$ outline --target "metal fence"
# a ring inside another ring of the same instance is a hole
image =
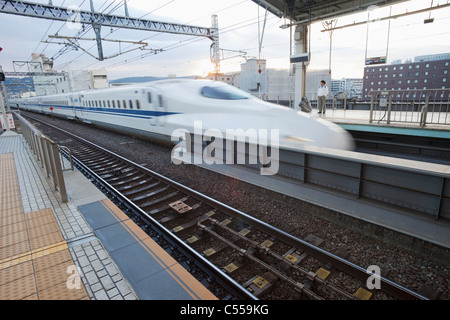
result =
[[[47,177],[51,179],[55,191],[59,191],[62,202],[67,202],[68,200],[63,174],[63,171],[69,170],[73,170],[73,164],[71,158],[70,151],[67,147],[60,146],[55,142],[44,135],[25,119],[17,113],[15,113],[19,123],[21,132],[34,154],[38,163],[40,162],[41,167],[46,169]],[[66,169],[64,162],[59,152],[60,149],[68,150],[70,164],[70,168]]]
[[[376,91],[369,92],[371,96],[370,117],[369,122],[384,122],[388,124],[395,122],[418,124],[424,128],[427,124],[435,124],[450,125],[450,89],[424,89],[422,90],[398,90]]]
[[[328,110],[343,109],[347,109],[349,103],[354,103],[344,95],[339,95],[334,97],[333,97],[326,100],[326,109]],[[299,106],[294,106],[295,101],[294,100],[294,95],[292,95],[289,100],[283,100],[278,97],[277,96],[277,100],[271,100],[266,97],[268,96],[262,96],[261,99],[265,101],[280,105],[292,108]],[[313,109],[317,109],[317,100],[309,100],[310,104]]]

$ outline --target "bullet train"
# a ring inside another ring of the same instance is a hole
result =
[[[25,110],[47,114],[63,118],[76,120],[146,139],[170,142],[173,132],[178,129],[183,129],[193,133],[200,123],[203,132],[210,129],[221,131],[224,137],[227,130],[252,129],[256,131],[278,129],[280,146],[299,148],[309,145],[339,149],[352,150],[354,146],[353,140],[348,132],[333,123],[319,118],[315,118],[306,113],[263,101],[233,86],[220,82],[205,80],[168,79],[140,84],[51,95],[17,99],[11,100],[11,105]]]

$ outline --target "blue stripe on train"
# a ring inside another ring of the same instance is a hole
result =
[[[147,110],[121,109],[107,108],[91,107],[71,106],[51,105],[47,105],[29,104],[36,106],[46,108],[51,108],[49,107],[64,109],[71,111],[75,108],[76,111],[95,113],[113,115],[117,115],[129,117],[148,119],[155,117],[164,116],[168,115],[181,114],[182,113],[172,112],[155,111]]]

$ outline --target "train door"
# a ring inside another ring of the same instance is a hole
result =
[[[158,95],[158,106],[160,110],[159,111],[159,121],[161,126],[165,126],[166,124],[166,116],[165,116],[167,113],[167,102],[164,96],[160,93]]]
[[[82,106],[82,98],[83,98],[81,94],[75,94],[71,96],[71,115],[72,117],[76,117],[77,113],[77,110],[80,110]]]
[[[75,95],[76,98],[78,96],[78,98],[74,100],[79,100],[74,103],[73,110],[73,112],[76,119],[83,119],[84,117],[84,108],[85,104],[87,107],[87,101],[85,97],[85,96],[81,94],[81,95]],[[82,102],[86,101],[85,103]]]
[[[154,90],[148,92],[148,100],[150,105],[150,109],[152,112],[151,125],[154,126],[165,126],[166,121],[164,116],[166,113],[167,107],[167,103],[164,98],[164,97],[160,91]]]

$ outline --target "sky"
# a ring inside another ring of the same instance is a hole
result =
[[[101,62],[80,50],[59,54],[63,46],[56,44],[47,44],[40,41],[50,40],[49,35],[74,36],[80,31],[74,25],[56,21],[0,14],[0,47],[4,48],[0,53],[0,64],[5,71],[13,71],[13,61],[29,61],[32,52],[43,53],[50,58],[54,58],[54,67],[58,70],[97,69],[106,68],[110,80],[126,77],[143,76],[166,76],[173,73],[178,76],[205,75],[213,70],[210,55],[211,40],[205,38],[132,30],[102,28],[102,37],[111,40],[143,41],[148,43],[148,48],[164,50],[156,55],[148,51],[136,50]],[[211,28],[211,15],[217,14],[219,19],[220,47],[224,49],[221,64],[221,72],[240,71],[240,65],[249,58],[267,59],[267,68],[289,68],[290,42],[290,30],[280,28],[286,21],[268,13],[261,51],[259,52],[259,32],[262,28],[265,11],[250,0],[128,0],[129,15],[153,20],[180,23]],[[450,7],[391,20],[374,22],[367,25],[350,27],[334,31],[332,36],[331,65],[333,79],[350,78],[362,78],[366,50],[369,57],[384,56],[387,51],[388,61],[411,59],[420,55],[450,52]],[[311,25],[311,59],[308,69],[329,69],[330,34],[323,31],[322,22]],[[376,10],[338,18],[337,27],[365,20],[389,15],[390,9],[393,15],[430,7],[432,0],[414,0]],[[124,15],[123,0],[94,0],[95,11]],[[109,56],[137,47],[126,43],[104,42],[104,55]],[[90,10],[89,0],[53,0],[54,5]],[[96,42],[80,40],[80,46],[97,56]],[[94,38],[93,30],[84,30],[81,37]],[[427,25],[422,22],[431,15],[435,22]],[[449,0],[434,0],[433,5],[446,4]],[[16,63],[16,71],[26,71],[26,67]],[[48,4],[48,1],[34,1]]]

